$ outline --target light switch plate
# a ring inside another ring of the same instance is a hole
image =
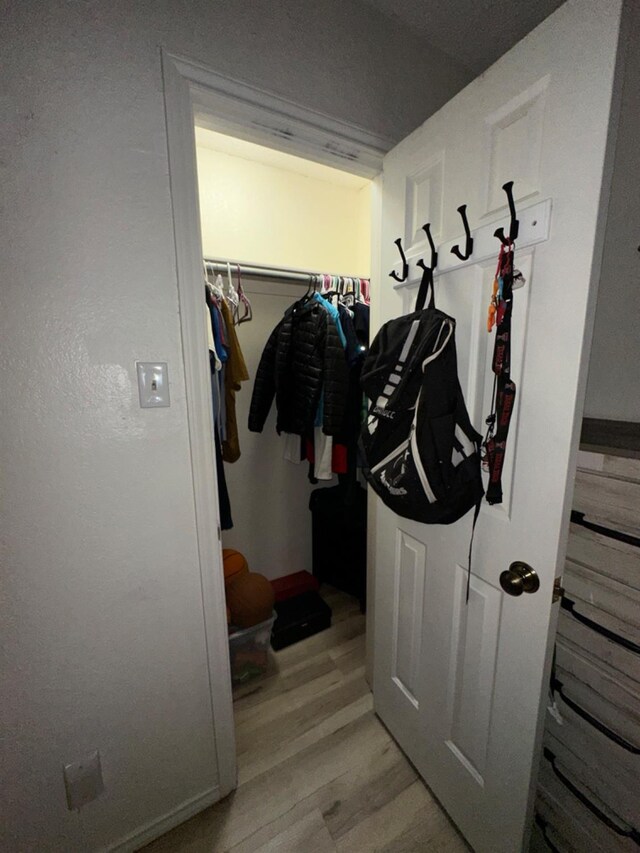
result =
[[[99,751],[95,751],[87,755],[80,761],[65,765],[63,771],[68,806],[69,811],[78,810],[88,803],[94,800],[103,792],[104,788]]]
[[[167,362],[136,362],[140,404],[142,408],[165,407],[170,406]]]

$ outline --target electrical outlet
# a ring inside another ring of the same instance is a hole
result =
[[[99,750],[95,751],[87,755],[80,761],[64,766],[63,773],[68,807],[69,811],[78,810],[88,803],[94,800],[103,792],[104,788]]]

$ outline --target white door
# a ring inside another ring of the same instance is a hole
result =
[[[420,272],[412,262],[409,287],[395,289],[386,272],[398,265],[394,239],[401,235],[412,259],[430,258],[421,227],[428,220],[440,248],[443,269],[453,258],[442,244],[463,234],[457,207],[466,202],[472,230],[497,221],[508,224],[502,183],[513,179],[520,211],[548,198],[553,203],[549,239],[516,253],[516,266],[525,274],[526,286],[514,292],[512,371],[518,390],[503,479],[504,504],[483,506],[476,530],[469,602],[465,602],[472,513],[453,526],[428,526],[401,519],[376,500],[374,685],[375,709],[475,850],[514,853],[526,843],[539,716],[550,633],[555,626],[556,607],[552,607],[553,580],[562,570],[574,455],[585,382],[583,347],[590,336],[602,236],[601,190],[609,186],[605,161],[621,3],[571,0],[399,145],[386,157],[383,176],[381,322],[413,309]],[[486,318],[496,257],[443,272],[436,280],[436,305],[457,319],[458,372],[473,424],[481,434],[490,408],[492,337],[486,332]],[[513,597],[502,591],[498,576],[517,559],[530,564],[541,579],[539,592]]]

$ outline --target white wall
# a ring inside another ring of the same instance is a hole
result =
[[[254,320],[238,327],[238,334],[250,377],[237,396],[237,414],[242,457],[233,464],[225,464],[225,472],[230,496],[234,528],[223,532],[223,547],[236,548],[246,556],[251,570],[275,578],[300,570],[311,571],[311,519],[308,507],[312,487],[307,477],[309,463],[293,464],[283,459],[284,439],[275,432],[275,404],[272,408],[262,433],[249,432],[247,424],[251,395],[258,365],[266,340],[288,306],[305,292],[295,285],[256,280],[244,285],[253,307]]]
[[[372,247],[373,210],[375,191],[372,183],[358,192],[358,203],[354,218],[356,226],[356,234],[355,243],[357,252],[355,262],[356,275],[358,270],[366,270],[361,274],[365,277],[371,277]]]
[[[585,406],[585,417],[640,422],[640,222],[640,50],[640,5],[633,3],[628,6],[632,15],[622,100],[622,112],[619,126],[607,223],[602,272],[598,297]]]
[[[242,141],[235,141],[203,129],[196,130],[199,194],[203,248],[206,258],[232,258],[260,264],[290,267],[312,271],[369,277],[371,246],[370,181],[340,172],[336,169],[279,152],[272,163],[269,149]],[[227,150],[218,150],[213,146],[223,143]]]
[[[236,0],[227,3],[111,0],[23,3],[2,0],[3,116],[0,132],[2,323],[2,615],[2,812],[0,847],[4,850],[91,850],[105,846],[211,789],[216,781],[191,480],[177,296],[159,46],[391,138],[402,137],[465,82],[468,74],[404,30],[354,1]],[[106,791],[79,816],[66,811],[60,767],[96,747],[101,749]],[[163,359],[169,363],[172,405],[169,409],[140,411],[134,381],[135,359]]]

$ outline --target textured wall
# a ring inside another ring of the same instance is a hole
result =
[[[631,15],[630,31],[622,100],[622,112],[619,126],[609,207],[602,270],[591,353],[585,410],[585,417],[640,422],[640,261],[638,249],[640,245],[640,120],[640,5],[632,3],[628,5]]]
[[[11,794],[4,801],[0,846],[4,850],[88,850],[103,847],[216,784],[194,519],[176,283],[159,47],[163,46],[232,75],[395,139],[400,138],[460,87],[466,76],[446,59],[372,11],[343,0],[234,0],[225,3],[200,0],[1,2],[3,68],[0,143],[1,228],[2,514],[2,790]],[[79,815],[66,811],[60,766],[97,747],[102,751],[106,793]],[[135,360],[161,359],[169,362],[172,406],[168,409],[140,410],[134,380]]]

